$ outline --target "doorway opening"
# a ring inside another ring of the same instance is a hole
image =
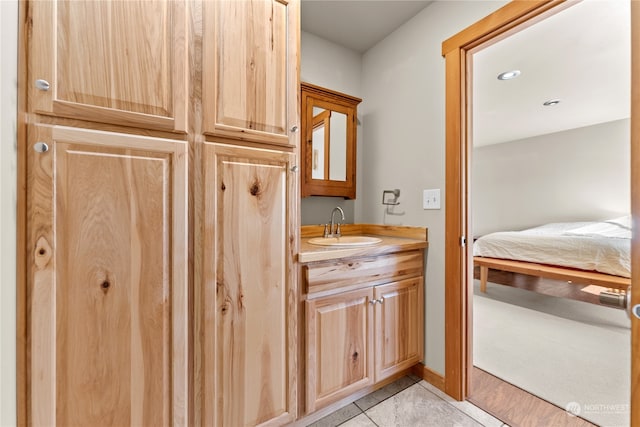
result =
[[[448,393],[460,399],[466,398],[470,393],[473,368],[473,358],[471,340],[473,281],[472,222],[471,215],[471,170],[473,137],[471,123],[476,123],[476,117],[472,113],[471,93],[473,89],[471,74],[475,72],[473,54],[483,49],[557,13],[577,3],[540,1],[523,4],[511,3],[473,26],[443,43],[443,54],[447,60],[447,167],[446,180],[447,184],[446,261],[446,349],[445,388]]]

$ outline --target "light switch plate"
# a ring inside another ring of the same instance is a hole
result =
[[[441,196],[440,189],[429,189],[427,190],[423,190],[423,209],[441,209],[441,204],[440,200]]]

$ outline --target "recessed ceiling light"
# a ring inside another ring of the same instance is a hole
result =
[[[508,80],[513,79],[519,76],[522,73],[518,70],[512,70],[510,71],[502,72],[497,76],[498,80]]]
[[[543,103],[544,106],[551,106],[559,104],[561,101],[558,99],[552,99],[554,100],[549,100]]]

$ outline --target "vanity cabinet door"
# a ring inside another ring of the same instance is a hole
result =
[[[376,331],[375,340],[376,357],[375,380],[379,381],[414,365],[422,360],[424,323],[423,302],[424,277],[416,277],[375,287],[375,327]]]
[[[288,146],[296,146],[299,138],[299,72],[298,68],[299,20],[299,0],[215,0],[203,2],[204,11],[203,64],[206,71],[203,77],[203,128],[205,133],[220,137]]]
[[[306,377],[307,405],[306,409],[309,413],[347,396],[362,388],[373,384],[373,306],[372,302],[373,290],[369,288],[306,301],[306,323],[307,373]]]
[[[187,130],[187,103],[188,47],[186,10],[187,6],[185,0],[135,1],[109,1],[76,0],[72,1],[33,1],[29,3],[29,38],[28,63],[29,111],[61,117],[149,129],[183,132]]]
[[[297,414],[296,360],[297,350],[296,328],[297,310],[293,255],[297,228],[294,204],[295,173],[290,172],[295,155],[288,153],[218,144],[204,144],[204,199],[202,260],[204,277],[196,299],[204,303],[203,334],[195,339],[203,339],[202,368],[204,381],[202,425],[224,427],[267,425],[282,425],[293,422]]]

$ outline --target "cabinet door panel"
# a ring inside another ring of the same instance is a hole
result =
[[[376,381],[379,381],[393,374],[409,367],[422,360],[423,346],[423,305],[423,277],[409,279],[378,286],[375,289],[375,297],[379,302],[376,306]]]
[[[47,141],[51,149],[43,153],[30,152],[29,240],[33,250],[29,266],[31,313],[31,421],[33,425],[186,425],[187,377],[186,198],[186,144],[173,141],[58,127],[32,127],[29,131],[30,142]]]
[[[32,95],[30,109],[36,112],[99,122],[156,129],[186,131],[186,88],[187,64],[185,4],[181,1],[74,1],[38,1],[30,3],[30,11],[33,22],[31,45],[29,52],[29,88]],[[50,86],[48,91],[37,89],[34,82],[38,79],[46,80]]]
[[[226,426],[282,425],[293,421],[296,415],[295,359],[296,355],[295,321],[296,317],[292,249],[294,210],[289,209],[294,184],[290,171],[294,155],[282,152],[234,147],[216,144],[205,146],[206,165],[205,170],[206,194],[204,259],[206,264],[204,288],[206,329],[205,347],[214,353],[204,355],[205,366],[212,366],[211,370],[205,368],[205,388],[210,396],[205,401],[204,424]]]
[[[299,6],[297,0],[217,0],[204,3],[205,16],[204,35],[204,68],[211,71],[203,81],[203,92],[204,132],[226,137],[274,144],[295,145],[299,133],[289,133],[290,128],[298,125],[298,35]]]
[[[306,301],[307,341],[307,413],[312,412],[373,383],[373,352],[372,321],[371,288]]]

